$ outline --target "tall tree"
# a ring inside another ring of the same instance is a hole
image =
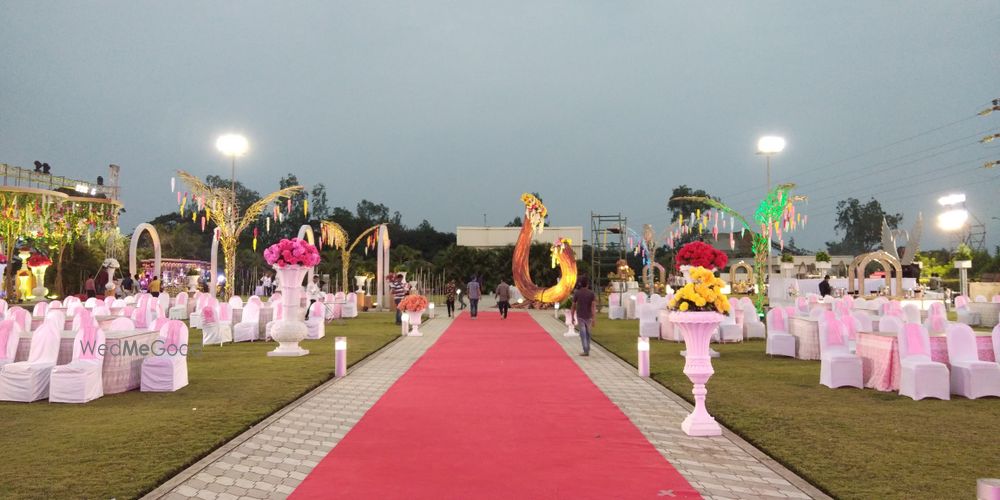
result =
[[[677,200],[674,198],[685,197],[704,197],[719,200],[719,198],[710,196],[707,192],[702,189],[693,189],[686,185],[681,185],[674,188],[672,193],[668,202],[668,208],[671,213],[671,222],[676,221],[683,215],[686,218],[698,210],[704,211],[712,208],[707,204],[702,202],[689,200]]]
[[[836,209],[837,216],[834,228],[836,233],[844,233],[842,241],[830,241],[826,243],[829,254],[855,255],[873,251],[880,247],[882,239],[882,223],[883,217],[890,228],[896,229],[903,219],[902,213],[889,214],[884,211],[878,201],[873,198],[863,205],[857,198],[849,198],[838,202]]]

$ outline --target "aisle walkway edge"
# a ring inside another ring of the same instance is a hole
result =
[[[452,322],[451,318],[439,317],[421,324],[422,337],[400,337],[351,367],[344,379],[331,379],[257,424],[176,475],[143,497],[147,499],[182,499],[285,498],[364,415],[375,403],[440,337]]]
[[[563,337],[566,327],[563,322],[554,318],[551,312],[533,311],[532,316],[554,339],[589,377],[630,419],[665,458],[707,499],[740,498],[807,498],[826,499],[830,497],[725,427],[722,436],[709,438],[694,438],[686,436],[679,427],[682,421],[693,407],[680,397],[653,380],[638,377],[635,368],[597,344],[592,344],[590,356],[585,358],[577,355],[581,350],[579,337]]]

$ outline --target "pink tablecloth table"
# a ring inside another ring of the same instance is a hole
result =
[[[895,391],[899,390],[900,370],[900,359],[898,351],[898,342],[895,334],[862,333],[858,335],[856,347],[857,354],[862,360],[864,386],[881,391]],[[945,335],[930,335],[931,360],[948,364],[947,344]],[[976,332],[976,340],[979,359],[983,361],[996,361],[994,356],[992,340],[989,333]]]
[[[145,356],[141,352],[144,345],[151,346],[158,336],[158,331],[119,331],[117,332],[106,332],[106,351],[102,371],[104,394],[113,394],[138,389],[140,385],[141,364]],[[61,333],[59,354],[57,360],[57,365],[67,364],[72,360],[75,332],[65,331]],[[27,360],[30,349],[30,337],[22,337],[19,343],[15,361],[22,361]]]
[[[797,338],[796,345],[796,358],[806,360],[820,360],[820,355],[818,321],[807,318],[799,317],[792,317],[789,321],[789,333]]]

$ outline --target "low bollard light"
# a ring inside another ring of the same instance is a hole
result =
[[[428,305],[428,319],[433,319],[435,316],[435,304],[431,301]]]
[[[343,378],[346,374],[347,363],[346,360],[346,354],[347,344],[346,337],[335,337],[335,378]]]
[[[638,337],[638,373],[640,377],[649,377],[649,348],[650,350],[649,338],[643,337]]]
[[[559,318],[558,314],[560,307],[560,302],[559,304],[558,302],[554,304],[554,316],[557,320]]]
[[[403,312],[401,316],[401,335],[406,336],[409,331],[409,318],[407,313]]]

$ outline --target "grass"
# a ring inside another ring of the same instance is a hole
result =
[[[722,355],[712,361],[716,372],[709,382],[708,408],[717,420],[829,494],[839,498],[974,498],[977,478],[1000,477],[1000,432],[996,431],[1000,417],[1000,398],[969,400],[955,396],[949,401],[928,400],[914,401],[893,393],[845,388],[833,390],[819,385],[819,362],[764,356],[764,341],[758,340],[739,344],[713,345]],[[682,344],[663,341],[651,343],[651,377],[692,403],[691,384],[683,374]],[[637,321],[601,321],[593,334],[593,339],[635,367]]]
[[[325,338],[300,343],[311,354],[297,358],[270,358],[265,355],[277,345],[273,342],[242,343],[200,348],[200,330],[191,330],[192,352],[188,361],[190,385],[174,393],[143,393],[136,391],[107,396],[83,405],[52,404],[42,401],[28,404],[0,402],[4,436],[0,452],[0,498],[131,498],[144,494],[215,449],[330,378],[333,371],[333,335],[348,337],[348,364],[355,363],[400,336],[392,313],[366,313],[341,325],[327,325]]]

